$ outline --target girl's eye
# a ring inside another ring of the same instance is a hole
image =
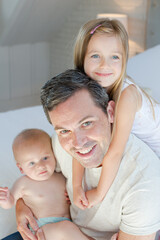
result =
[[[82,124],[83,127],[87,127],[91,125],[92,123],[92,121],[88,121]]]
[[[113,54],[112,59],[116,60],[120,58],[116,55],[114,55]]]
[[[96,59],[99,58],[99,55],[97,54],[95,54],[90,57]]]
[[[47,160],[49,158],[47,156],[43,158],[43,160]]]

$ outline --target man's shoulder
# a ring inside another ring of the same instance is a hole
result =
[[[152,150],[148,145],[138,138],[133,134],[130,134],[123,156],[123,159],[121,159],[127,161],[131,161],[131,160],[139,165],[147,166],[151,167],[152,166],[160,168],[160,161],[158,157]]]

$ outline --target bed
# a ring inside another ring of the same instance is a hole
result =
[[[43,111],[42,106],[36,106],[5,112],[0,112],[0,142],[1,146],[0,151],[0,186],[6,186],[11,187],[16,178],[20,177],[20,173],[15,163],[12,152],[12,142],[14,138],[22,129],[29,128],[39,128],[44,130],[50,134],[50,135],[54,134],[53,128],[48,122]],[[160,86],[160,81],[158,80],[159,72],[160,46],[160,44],[140,54],[135,56],[130,59],[128,65],[127,72],[137,83],[151,92],[153,97],[160,102],[160,96],[159,92]],[[15,211],[13,206],[13,208],[9,210],[5,210],[0,208],[0,239],[16,231]]]

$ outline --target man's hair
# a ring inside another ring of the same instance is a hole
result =
[[[95,104],[99,107],[107,114],[106,108],[108,104],[109,99],[108,94],[107,94],[105,89],[98,84],[95,80],[90,79],[88,76],[81,72],[82,71],[70,69],[52,78],[52,79],[45,83],[45,84],[41,89],[41,102],[45,113],[49,122],[51,123],[50,118],[48,112],[52,111],[57,105],[65,101],[72,96],[78,91],[84,89],[86,89],[90,94]]]

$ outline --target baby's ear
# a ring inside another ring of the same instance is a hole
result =
[[[24,173],[24,172],[21,166],[20,167],[20,163],[16,163],[17,166],[22,174]]]
[[[109,122],[112,123],[114,122],[114,118],[115,108],[115,102],[111,100],[111,101],[108,102],[107,111]]]

